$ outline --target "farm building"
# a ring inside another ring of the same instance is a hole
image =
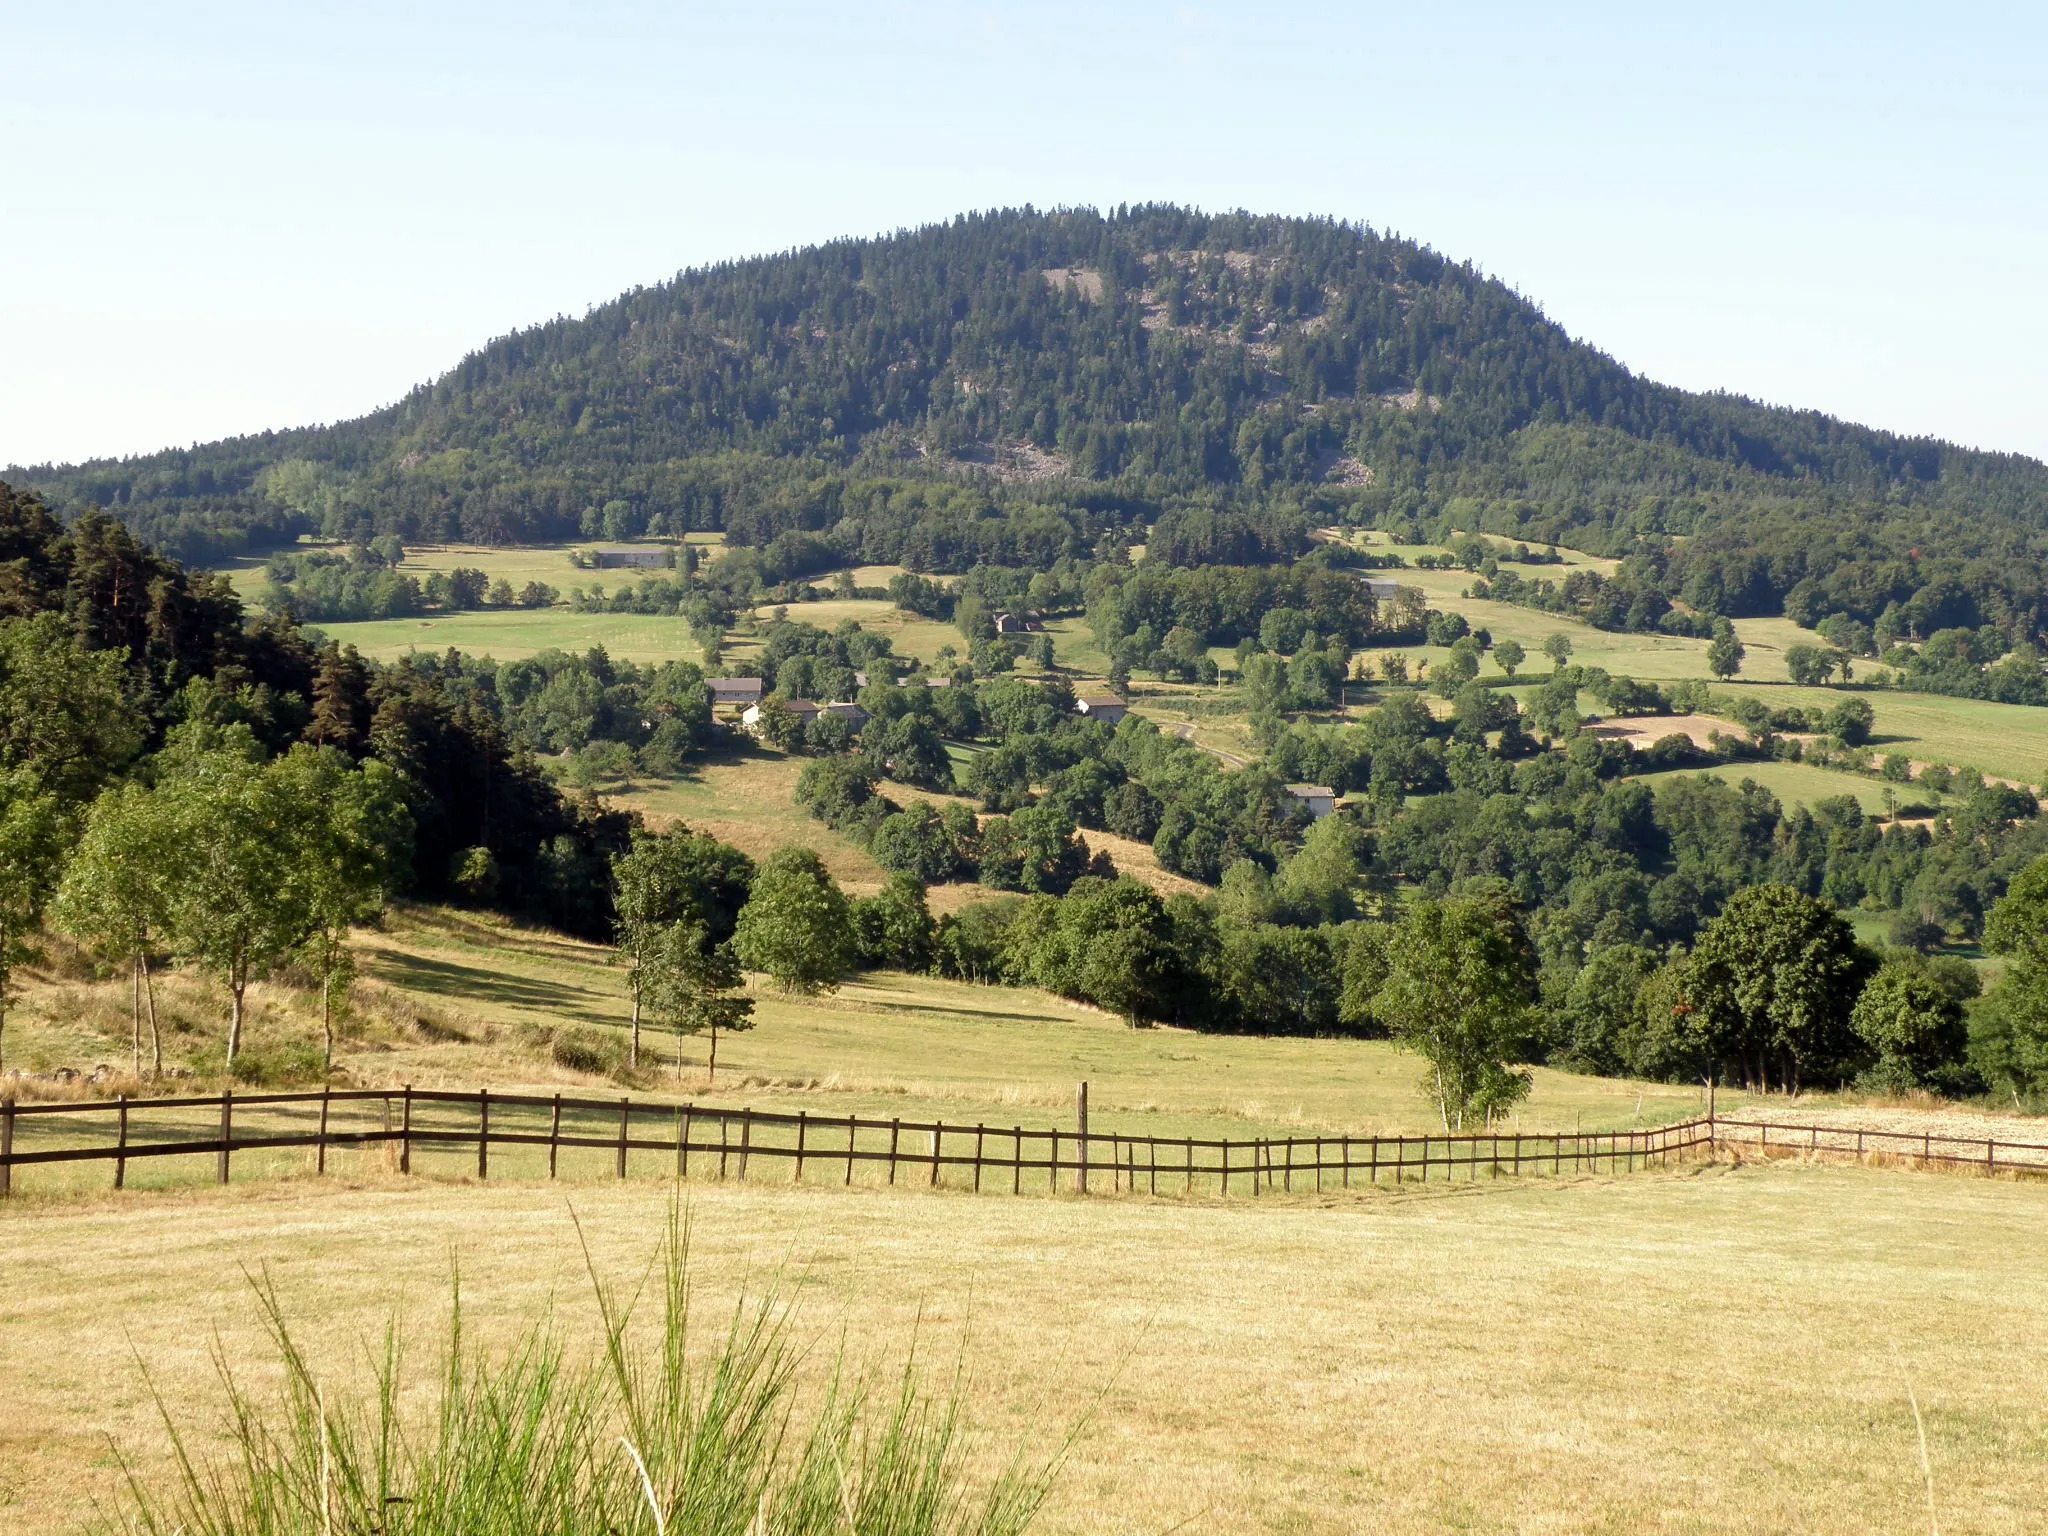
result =
[[[1373,598],[1380,601],[1391,601],[1398,595],[1399,584],[1390,578],[1365,577],[1360,579],[1362,584]]]
[[[780,700],[780,706],[806,725],[821,712],[821,706],[815,702],[799,699]],[[759,725],[765,706],[765,702],[757,702],[744,710],[741,719],[749,727]]]
[[[1335,808],[1336,792],[1332,787],[1301,783],[1286,785],[1287,792],[1303,802],[1308,808],[1313,818],[1319,820],[1332,814]]]
[[[1078,694],[1075,703],[1076,711],[1089,719],[1098,719],[1114,725],[1121,720],[1129,710],[1125,699],[1112,693]]]
[[[707,684],[711,690],[713,706],[743,706],[757,704],[764,697],[765,687],[763,679],[757,677],[709,678]]]
[[[671,553],[664,547],[636,547],[632,548],[600,548],[593,551],[596,568],[657,569],[667,568]]]

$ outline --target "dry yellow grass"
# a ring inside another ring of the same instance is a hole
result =
[[[1941,1528],[1951,1536],[2032,1530],[2048,1500],[2048,1446],[2040,1400],[2048,1310],[2048,1195],[2041,1187],[1854,1169],[1711,1166],[1670,1174],[1369,1196],[1188,1202],[694,1186],[691,1198],[700,1311],[709,1318],[781,1268],[822,1372],[842,1333],[857,1358],[899,1355],[912,1338],[944,1370],[963,1339],[974,1417],[998,1438],[1047,1439],[1095,1408],[1042,1527],[1046,1532],[1864,1532],[1928,1526],[1907,1377],[1924,1411]],[[114,1486],[113,1443],[158,1474],[165,1446],[137,1369],[138,1354],[207,1450],[213,1339],[236,1360],[264,1359],[244,1272],[268,1272],[333,1390],[361,1377],[360,1342],[402,1304],[409,1346],[423,1363],[444,1316],[449,1268],[461,1264],[466,1328],[501,1341],[548,1311],[579,1341],[591,1307],[571,1205],[605,1274],[630,1280],[651,1255],[669,1195],[655,1183],[468,1187],[370,1178],[0,1210],[0,1536],[73,1529]]]
[[[643,812],[656,827],[677,821],[729,843],[759,860],[778,847],[795,844],[814,848],[835,878],[853,894],[871,894],[882,886],[887,875],[863,848],[825,826],[795,803],[795,786],[807,759],[763,752],[736,759],[703,762],[672,781],[648,781],[630,792],[606,796],[613,804]]]

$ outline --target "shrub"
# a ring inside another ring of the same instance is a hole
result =
[[[609,1077],[623,1070],[625,1065],[625,1052],[621,1043],[610,1034],[590,1026],[568,1026],[556,1031],[548,1048],[555,1064],[571,1070]]]

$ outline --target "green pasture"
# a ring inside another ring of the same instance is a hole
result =
[[[355,645],[364,656],[381,661],[394,661],[414,652],[439,653],[452,647],[469,654],[491,656],[503,662],[553,648],[578,654],[600,644],[616,659],[651,665],[673,660],[697,662],[701,655],[684,619],[649,615],[621,614],[583,614],[559,608],[543,610],[490,610],[422,617],[314,626],[334,641]]]
[[[1873,705],[1877,724],[1871,746],[1879,753],[1902,753],[1918,761],[1937,761],[1956,767],[1973,766],[1986,774],[2039,785],[2048,774],[2048,709],[1893,690],[1874,690],[1861,694]],[[1771,704],[1789,703],[1807,707],[1829,708],[1849,694],[1842,689],[1749,686],[1738,679],[1725,690],[1736,695],[1753,695]]]
[[[1886,790],[1892,791],[1894,803],[1901,816],[1932,815],[1940,798],[1914,785],[1890,785],[1868,777],[1796,763],[1774,762],[1735,763],[1710,769],[1677,769],[1637,776],[1661,793],[1679,780],[1712,774],[1733,785],[1749,779],[1772,793],[1788,810],[1795,806],[1810,806],[1819,800],[1851,794],[1868,816],[1887,815]]]

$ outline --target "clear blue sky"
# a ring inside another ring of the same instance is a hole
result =
[[[967,208],[1154,200],[1339,216],[1410,234],[1499,275],[1569,327],[1644,374],[2048,457],[2048,10],[2014,5],[1726,3],[1709,6],[1484,4],[797,4],[146,4],[1,5],[0,463],[79,459],[347,416],[384,404],[493,336],[705,261],[924,222]]]

